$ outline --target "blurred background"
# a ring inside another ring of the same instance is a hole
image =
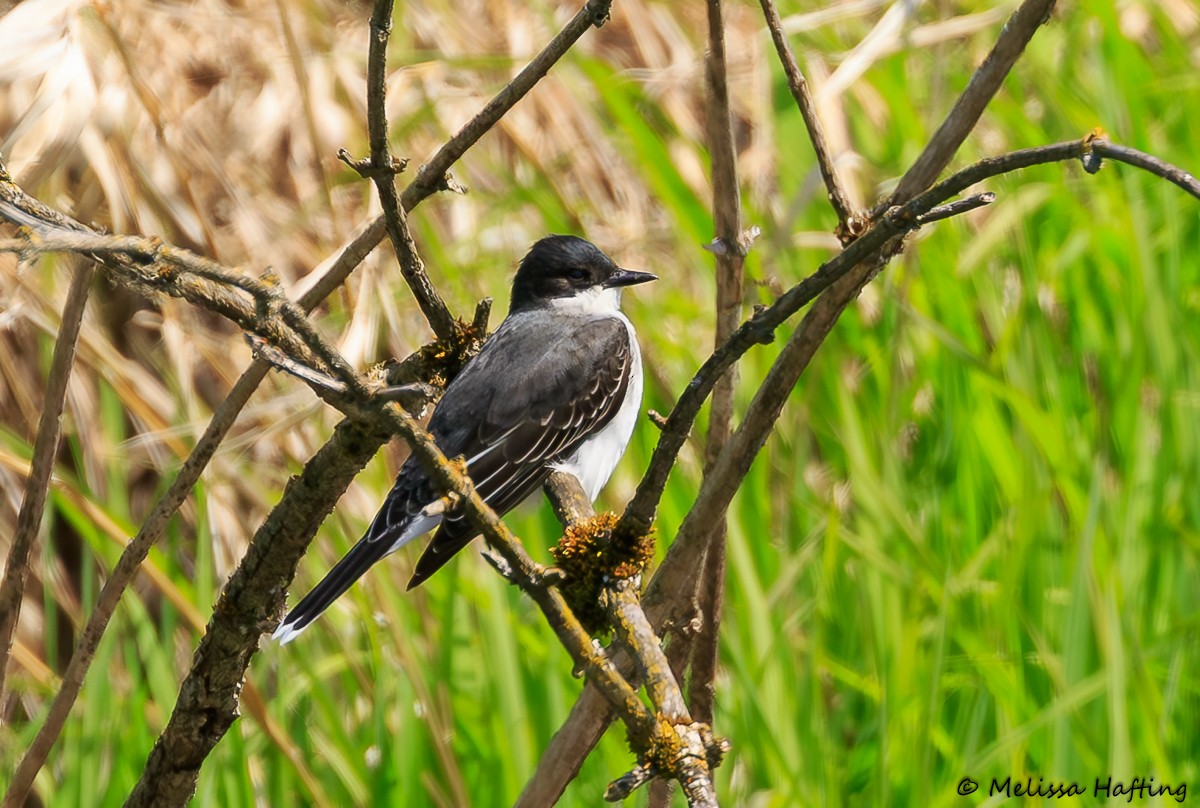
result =
[[[1177,786],[1200,776],[1200,429],[1200,207],[1179,189],[1122,165],[1088,176],[1075,164],[1035,168],[985,184],[1000,197],[990,208],[924,230],[847,312],[802,379],[730,512],[729,575],[715,726],[734,746],[717,779],[725,804],[751,806],[977,804],[991,776],[1069,782],[1146,777]],[[335,159],[337,148],[364,155],[368,2],[24,0],[0,16],[0,154],[26,191],[78,218],[123,233],[152,234],[256,274],[271,266],[293,289],[379,212],[372,188]],[[196,805],[511,805],[580,690],[567,657],[530,603],[469,552],[416,592],[403,593],[416,549],[377,567],[296,644],[266,647],[253,662],[239,721],[202,770]],[[712,347],[711,194],[704,138],[704,3],[617,0],[610,23],[592,32],[452,170],[470,194],[431,197],[409,219],[433,280],[459,316],[492,295],[500,322],[516,261],[545,232],[584,234],[624,265],[655,271],[664,280],[625,296],[647,360],[647,406],[665,413]],[[101,280],[89,303],[66,407],[65,435],[21,619],[0,730],[0,785],[34,735],[105,574],[251,358],[237,329],[175,300],[146,300]],[[273,374],[250,403],[113,619],[68,725],[37,783],[38,800],[52,806],[120,805],[142,770],[221,586],[287,481],[328,436],[338,416],[293,379]],[[1193,0],[1060,2],[953,163],[1085,135],[1094,128],[1195,172],[1200,168],[1200,5]],[[785,1],[780,9],[855,200],[872,204],[913,161],[991,45],[1016,2],[846,0],[821,3]],[[726,5],[729,66],[746,223],[764,231],[748,261],[747,306],[771,300],[835,253],[834,219],[756,3]],[[510,79],[577,9],[577,3],[416,0],[397,5],[389,55],[392,150],[419,164]],[[72,260],[22,264],[0,255],[0,553],[13,531]],[[384,244],[314,316],[356,367],[408,354],[431,337]],[[302,595],[363,532],[405,454],[393,443],[366,468],[317,536],[291,590]],[[621,730],[611,730],[561,804],[596,805],[605,784],[632,765]],[[657,534],[667,544],[699,486],[701,428],[667,488]],[[644,469],[657,432],[644,420],[599,505],[620,509]],[[540,499],[507,519],[539,559],[560,531]],[[739,403],[746,404],[779,346],[758,347],[742,361]],[[965,775],[986,785],[969,800],[955,790]]]

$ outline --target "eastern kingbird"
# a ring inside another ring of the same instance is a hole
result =
[[[619,309],[621,288],[657,279],[653,274],[620,268],[596,246],[578,237],[551,235],[536,242],[521,262],[514,279],[508,317],[446,389],[429,424],[429,431],[446,457],[464,457],[478,494],[501,516],[539,489],[553,469],[575,475],[592,501],[610,477],[630,438],[642,397],[642,367],[635,330]],[[440,493],[414,456],[401,469],[394,486],[363,538],[286,617],[272,636],[285,644],[296,637],[377,561],[434,528],[438,530],[418,562],[408,588],[421,584],[479,534],[464,514],[427,512]]]

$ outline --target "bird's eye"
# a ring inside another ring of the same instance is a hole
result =
[[[584,281],[587,277],[587,273],[583,268],[576,267],[569,270],[568,277],[571,281]]]

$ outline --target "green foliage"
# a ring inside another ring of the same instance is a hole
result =
[[[963,805],[955,786],[966,775],[984,784],[1008,776],[1070,782],[1148,777],[1171,784],[1200,782],[1200,622],[1200,332],[1200,207],[1176,188],[1125,166],[1109,165],[1095,177],[1067,164],[1033,169],[986,184],[1000,199],[980,214],[926,228],[843,318],[806,372],[730,511],[729,570],[715,728],[734,742],[717,787],[730,806]],[[266,712],[246,714],[204,766],[195,805],[511,805],[582,686],[534,607],[469,553],[412,594],[402,588],[414,556],[405,551],[373,571],[296,644],[265,645],[248,678]],[[1115,139],[1195,171],[1200,84],[1194,33],[1184,36],[1158,3],[1071,3],[1039,34],[955,162],[1083,135],[1100,125]],[[610,45],[624,34],[618,2],[613,26],[554,70],[554,81],[589,104],[624,164],[642,178],[657,219],[636,244],[598,242],[619,261],[635,250],[664,281],[626,297],[650,366],[646,407],[665,412],[711,346],[711,260],[697,245],[711,236],[710,200],[681,167],[681,154],[704,161],[703,147]],[[194,643],[228,569],[209,544],[174,531],[147,563],[158,575],[125,596],[38,791],[48,806],[116,805],[126,796],[170,710]],[[881,58],[845,95],[851,143],[869,168],[862,189],[886,187],[915,157],[999,29],[994,24],[966,37]],[[832,230],[798,114],[772,61],[769,118],[752,122],[757,148],[769,151],[776,174],[747,181],[745,219],[765,231],[749,262],[755,303],[809,274],[831,251],[792,234]],[[602,226],[609,216],[570,188],[570,164],[522,156],[507,186],[488,182],[497,166],[467,161],[462,170],[484,202],[475,231],[489,233],[514,216],[538,231]],[[51,519],[80,533],[92,565],[107,570],[116,557],[108,520],[127,536],[136,526],[117,467],[61,480]],[[463,252],[436,199],[413,215],[434,275],[458,313],[483,293],[504,297],[496,255]],[[610,731],[561,804],[594,806],[606,783],[632,765],[620,731]],[[337,512],[320,533],[292,589],[300,595],[359,537],[366,519]],[[0,731],[0,771],[11,771],[42,719],[54,682],[18,677],[34,715]],[[656,535],[667,543],[699,487],[698,452],[687,451],[667,490]],[[646,464],[657,433],[644,421],[600,506],[619,508]],[[798,53],[837,54],[856,45],[876,18],[850,21],[792,37]],[[560,532],[547,507],[518,510],[507,522],[541,560]],[[270,504],[296,456],[279,453],[274,470],[244,481],[247,498]],[[360,511],[383,497],[396,467],[390,454],[362,473]],[[116,457],[131,432],[117,397],[101,395],[106,444]],[[778,348],[768,345],[743,360],[738,400],[743,408]],[[195,532],[212,531],[207,482],[195,492]],[[352,314],[335,302],[322,325],[331,332],[348,325]],[[0,450],[28,458],[28,445],[5,427]],[[45,656],[58,659],[54,621],[47,623]],[[703,50],[698,18],[688,20],[695,54]],[[935,4],[966,14],[990,3]],[[418,110],[396,130],[422,125]]]

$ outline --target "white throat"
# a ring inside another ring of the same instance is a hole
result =
[[[571,297],[554,298],[548,301],[550,307],[556,310],[582,314],[611,315],[620,312],[621,291],[620,287],[613,287],[593,286]]]

